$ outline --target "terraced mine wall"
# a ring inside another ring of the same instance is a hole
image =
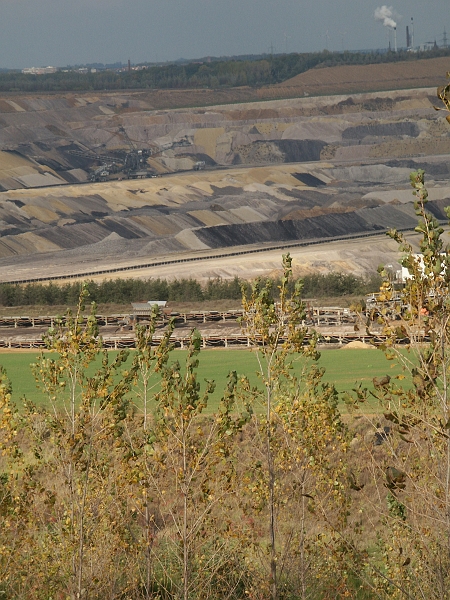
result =
[[[447,160],[437,159],[395,160],[392,166],[378,164],[298,163],[265,167],[207,171],[132,182],[128,181],[29,190],[11,190],[0,194],[0,281],[21,281],[56,279],[70,276],[118,273],[145,266],[187,262],[183,255],[201,252],[197,260],[214,250],[216,258],[221,257],[220,248],[259,245],[259,250],[311,244],[315,240],[336,239],[382,232],[389,228],[413,229],[416,223],[409,177],[411,166],[422,167],[427,160],[435,176],[429,183],[429,209],[440,220],[446,220],[444,208],[450,204],[450,186],[446,185]],[[375,256],[371,268],[375,270],[379,264]],[[237,253],[227,252],[230,259]],[[354,256],[356,266],[360,257]]]
[[[277,221],[236,225],[225,225],[212,228],[204,228],[195,232],[197,237],[210,248],[218,248],[250,244],[302,240],[309,240],[329,238],[341,238],[345,235],[378,231],[383,231],[385,227],[374,224],[369,224],[361,217],[353,213],[327,215],[311,218],[307,218],[301,221],[293,220]]]
[[[450,137],[447,123],[433,107],[437,102],[435,88],[313,97],[300,92],[291,99],[182,109],[155,108],[153,92],[133,92],[13,96],[0,99],[0,281],[46,280],[84,273],[116,273],[147,265],[181,263],[186,255],[220,253],[220,248],[295,244],[382,232],[388,228],[413,229],[416,220],[408,177],[411,169],[426,168],[432,211],[442,220],[450,198]],[[153,173],[156,177],[130,180],[124,170],[115,172],[111,165],[139,149],[145,152],[144,175]],[[362,268],[376,268],[376,255],[371,264],[354,255],[344,266],[360,273]],[[325,68],[292,82],[292,88],[316,84]],[[336,263],[322,261],[320,268],[335,270],[344,263],[336,258]],[[107,172],[102,181],[89,182],[94,169]],[[232,264],[219,274],[234,277],[237,268]],[[404,68],[405,88],[412,81]],[[192,171],[199,159],[205,167]]]
[[[317,161],[322,159],[355,160],[449,153],[450,145],[445,122],[432,108],[438,102],[434,88],[403,91],[328,96],[316,98],[302,97],[245,104],[221,105],[193,109],[155,110],[150,92],[105,93],[38,96],[13,96],[0,100],[0,190],[18,189],[87,182],[95,171],[108,173],[100,179],[121,179],[132,175],[128,168],[117,172],[116,167],[140,148],[149,157],[141,167],[143,173],[161,174],[192,169],[200,160],[210,167],[217,165],[259,165]],[[405,72],[405,85],[409,82]]]

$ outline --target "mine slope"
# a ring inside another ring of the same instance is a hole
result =
[[[338,236],[381,233],[390,227],[414,228],[415,220],[409,178],[410,170],[420,167],[427,171],[431,211],[440,219],[446,219],[444,209],[450,202],[449,164],[450,138],[448,124],[432,106],[437,103],[435,89],[425,88],[399,91],[297,98],[191,109],[156,109],[151,104],[152,92],[6,97],[0,100],[0,198],[0,280],[9,281],[40,276],[86,272],[118,265],[146,263],[165,257],[213,253],[220,249],[293,241],[328,239]],[[379,81],[380,89],[395,76],[399,88],[411,82],[409,63],[383,66],[397,71],[376,71],[380,65],[341,71],[314,69],[285,84],[290,91],[312,81],[323,92],[331,82],[335,91],[350,81],[364,90],[363,78]],[[105,182],[88,182],[92,169],[102,163],[101,156],[124,156],[127,150],[145,149],[150,155],[145,168],[160,177],[127,181],[119,174]],[[322,269],[344,269],[360,273],[363,268],[376,268],[380,256],[374,252],[372,262],[355,255],[351,260],[331,259],[318,265]],[[445,71],[440,58],[425,65]],[[193,172],[192,168],[199,159],[205,162],[205,170]],[[216,273],[225,274],[222,266]]]

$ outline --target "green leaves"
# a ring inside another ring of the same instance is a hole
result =
[[[437,97],[440,99],[444,106],[444,108],[434,106],[435,110],[439,111],[440,110],[444,110],[450,113],[450,81],[447,85],[443,86],[439,86],[437,89]],[[450,114],[446,116],[446,120],[450,123]],[[447,78],[450,78],[450,73],[447,73]]]
[[[323,384],[323,371],[314,362],[320,356],[317,350],[318,335],[305,325],[305,306],[301,299],[302,285],[299,281],[292,287],[292,259],[288,254],[283,256],[282,267],[277,299],[273,296],[271,282],[255,282],[250,295],[243,294],[243,330],[251,342],[259,363],[258,376],[265,389],[252,389],[245,379],[238,390],[248,404],[260,405],[252,415],[252,453],[244,481],[247,512],[254,511],[265,530],[266,544],[259,542],[255,551],[269,555],[263,566],[265,576],[256,588],[266,590],[264,597],[278,598],[282,590],[280,565],[296,561],[295,556],[313,556],[316,546],[312,532],[316,528],[331,534],[333,527],[344,522],[344,493],[346,477],[340,455],[345,451],[347,443],[345,427],[340,418],[337,393],[333,385]],[[291,368],[294,361],[302,361],[301,377],[295,377]],[[307,573],[302,571],[302,585],[306,586]],[[296,522],[292,523],[292,512],[296,515]],[[294,538],[298,547],[291,545]],[[326,513],[330,517],[321,519]]]
[[[392,466],[388,466],[385,472],[386,480],[386,487],[392,491],[405,489],[406,485],[406,473]]]
[[[450,251],[443,228],[427,209],[428,195],[425,185],[424,170],[411,173],[410,181],[414,191],[420,253],[396,231],[389,233],[399,244],[399,250],[405,253],[401,260],[402,265],[408,269],[409,276],[402,286],[385,280],[381,293],[383,302],[388,302],[396,293],[400,310],[394,311],[380,309],[377,326],[381,325],[386,340],[383,347],[389,359],[397,361],[403,371],[402,376],[389,381],[384,377],[376,378],[374,395],[379,402],[385,419],[389,422],[389,435],[384,444],[368,453],[375,486],[380,478],[387,489],[383,534],[385,542],[382,566],[400,597],[446,597],[449,584],[448,542],[450,535],[448,516],[450,508],[450,437],[448,433],[450,418],[450,303]],[[440,576],[444,593],[436,590],[435,583]],[[383,504],[379,503],[376,509],[383,513]]]

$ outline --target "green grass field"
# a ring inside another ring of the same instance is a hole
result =
[[[395,375],[400,373],[400,368],[392,362],[386,360],[383,353],[377,350],[355,349],[353,350],[326,350],[322,351],[319,365],[325,368],[325,381],[335,384],[339,392],[350,390],[361,383],[373,390],[372,379],[386,374]],[[253,385],[258,385],[258,364],[254,353],[248,350],[203,350],[200,354],[200,365],[198,371],[199,381],[203,383],[205,379],[214,379],[216,383],[216,389],[210,399],[210,410],[214,410],[225,386],[228,373],[232,370],[236,370],[238,374],[247,375]],[[0,363],[6,370],[13,387],[13,399],[19,406],[24,395],[38,404],[46,403],[46,399],[36,385],[31,369],[30,364],[36,361],[38,355],[35,351],[20,353],[6,353],[0,355]],[[182,365],[186,355],[185,351],[173,351],[172,360],[179,360]],[[294,363],[294,372],[299,373],[303,362]],[[131,352],[129,360],[131,363]]]

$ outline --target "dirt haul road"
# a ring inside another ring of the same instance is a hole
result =
[[[118,261],[114,264],[109,264],[110,272],[80,276],[74,275],[80,272],[80,264],[73,265],[70,270],[65,261],[60,265],[54,264],[46,269],[44,264],[39,271],[39,280],[45,281],[46,270],[49,278],[58,277],[55,283],[61,283],[86,279],[100,281],[117,278],[125,279],[134,278],[158,278],[170,280],[185,278],[192,278],[204,283],[210,279],[218,278],[229,279],[236,277],[249,280],[259,277],[280,276],[282,255],[289,252],[293,259],[293,269],[295,277],[313,273],[321,273],[326,274],[331,272],[350,273],[359,276],[367,276],[375,272],[379,265],[391,264],[394,271],[401,268],[399,261],[401,257],[396,243],[384,234],[374,236],[350,240],[330,241],[300,247],[286,243],[283,248],[266,249],[262,246],[242,247],[233,247],[231,256],[223,256],[225,251],[188,253],[166,257],[169,264],[141,268],[133,261]],[[13,273],[7,269],[0,273],[8,281],[32,278],[36,275],[36,268],[28,268],[24,265]],[[418,251],[419,236],[408,231],[405,236]],[[114,272],[115,266],[125,270]]]

